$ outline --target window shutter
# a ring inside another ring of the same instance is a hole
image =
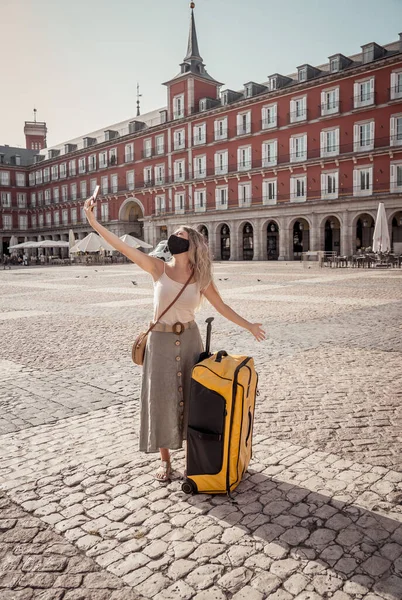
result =
[[[326,133],[325,131],[321,131],[320,136],[320,144],[321,156],[323,156],[325,152],[326,146],[325,141],[326,143]]]
[[[272,113],[273,119],[276,125],[277,119],[277,104],[274,104],[272,107]]]
[[[393,191],[396,189],[397,185],[397,169],[396,165],[392,164],[390,166],[390,177],[391,191]]]
[[[237,150],[237,154],[238,166],[242,165],[241,164],[242,154],[242,150],[240,148]]]
[[[252,157],[252,148],[248,146],[246,156],[247,156],[246,161],[247,159],[247,168],[251,168],[252,167],[251,163]]]
[[[215,190],[215,197],[216,207],[220,206],[219,205],[220,193],[220,191],[217,187]]]
[[[360,100],[359,93],[360,85],[359,83],[355,83],[354,86],[354,105],[357,106],[360,104]]]
[[[321,174],[321,192],[322,196],[325,196],[327,192],[326,180],[327,176],[325,174]]]
[[[321,93],[321,103],[322,109],[321,107],[322,114],[326,109],[326,94],[323,90]]]
[[[262,157],[264,161],[267,159],[268,153],[268,144],[267,142],[263,142],[262,147]]]
[[[293,199],[295,194],[294,195],[295,187],[295,180],[294,178],[290,178],[290,195],[291,199]]]
[[[339,172],[337,172],[333,175],[335,176],[335,181],[336,195],[338,198],[339,181]]]
[[[373,149],[374,148],[375,136],[375,121],[371,121],[373,122],[370,122],[370,145]]]
[[[373,76],[370,80],[370,93],[373,94],[374,94],[375,86],[375,79]]]
[[[307,108],[307,98],[305,95],[302,99],[302,110],[305,112]]]
[[[214,131],[215,139],[219,138],[219,125],[218,121],[215,120],[214,125]]]
[[[356,169],[353,172],[353,194],[356,195],[360,188],[359,183],[359,175],[360,171]]]
[[[215,172],[216,174],[219,170],[219,154],[217,153],[215,153],[214,158],[215,168]]]
[[[228,153],[226,150],[223,155],[223,167],[225,172],[229,171],[228,170]]]
[[[291,116],[294,116],[293,112],[294,113],[296,109],[296,107],[295,109],[296,105],[296,104],[294,100],[291,100],[290,103],[290,108]]]
[[[293,159],[294,161],[295,143],[295,139],[291,137],[290,140],[290,161],[291,163]]]
[[[239,133],[241,131],[242,127],[242,117],[239,113],[237,116],[237,132]]]
[[[356,124],[354,126],[354,151],[356,151],[359,149],[360,145],[359,135],[360,133],[360,126]]]
[[[338,127],[335,131],[335,139],[336,149],[337,153],[339,153],[340,145],[340,130]]]
[[[251,129],[251,111],[247,113],[246,121],[247,125],[247,131],[250,131]]]
[[[396,142],[396,134],[397,122],[396,117],[391,117],[390,122],[390,145],[394,145]]]

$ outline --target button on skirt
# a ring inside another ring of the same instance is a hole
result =
[[[188,410],[192,368],[198,362],[199,356],[203,349],[203,345],[197,324],[194,323],[180,335],[170,332],[153,331],[149,334],[144,358],[141,395],[140,426],[139,447],[140,451],[151,453],[158,452],[160,448],[177,449],[181,448],[187,436]]]

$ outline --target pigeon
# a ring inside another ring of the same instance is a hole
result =
[[[84,276],[84,278],[88,278],[88,276]]]
[[[136,281],[132,281],[132,284],[136,286],[137,284],[137,282]]]
[[[227,281],[228,279],[229,278],[224,278],[224,281]]]
[[[260,282],[261,282],[261,280],[257,278],[257,281]]]
[[[219,277],[219,281],[222,281],[221,277],[220,279]]]

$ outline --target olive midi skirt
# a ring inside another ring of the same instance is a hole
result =
[[[147,453],[158,452],[160,448],[177,449],[181,448],[187,436],[188,410],[192,370],[203,350],[203,345],[197,324],[193,321],[189,328],[179,335],[171,332],[152,331],[148,337],[144,360],[141,395],[139,450]]]

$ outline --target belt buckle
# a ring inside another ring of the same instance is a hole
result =
[[[173,332],[177,335],[181,335],[184,331],[185,329],[184,324],[180,323],[182,322],[178,322],[173,325]],[[180,328],[180,330],[177,329]]]

